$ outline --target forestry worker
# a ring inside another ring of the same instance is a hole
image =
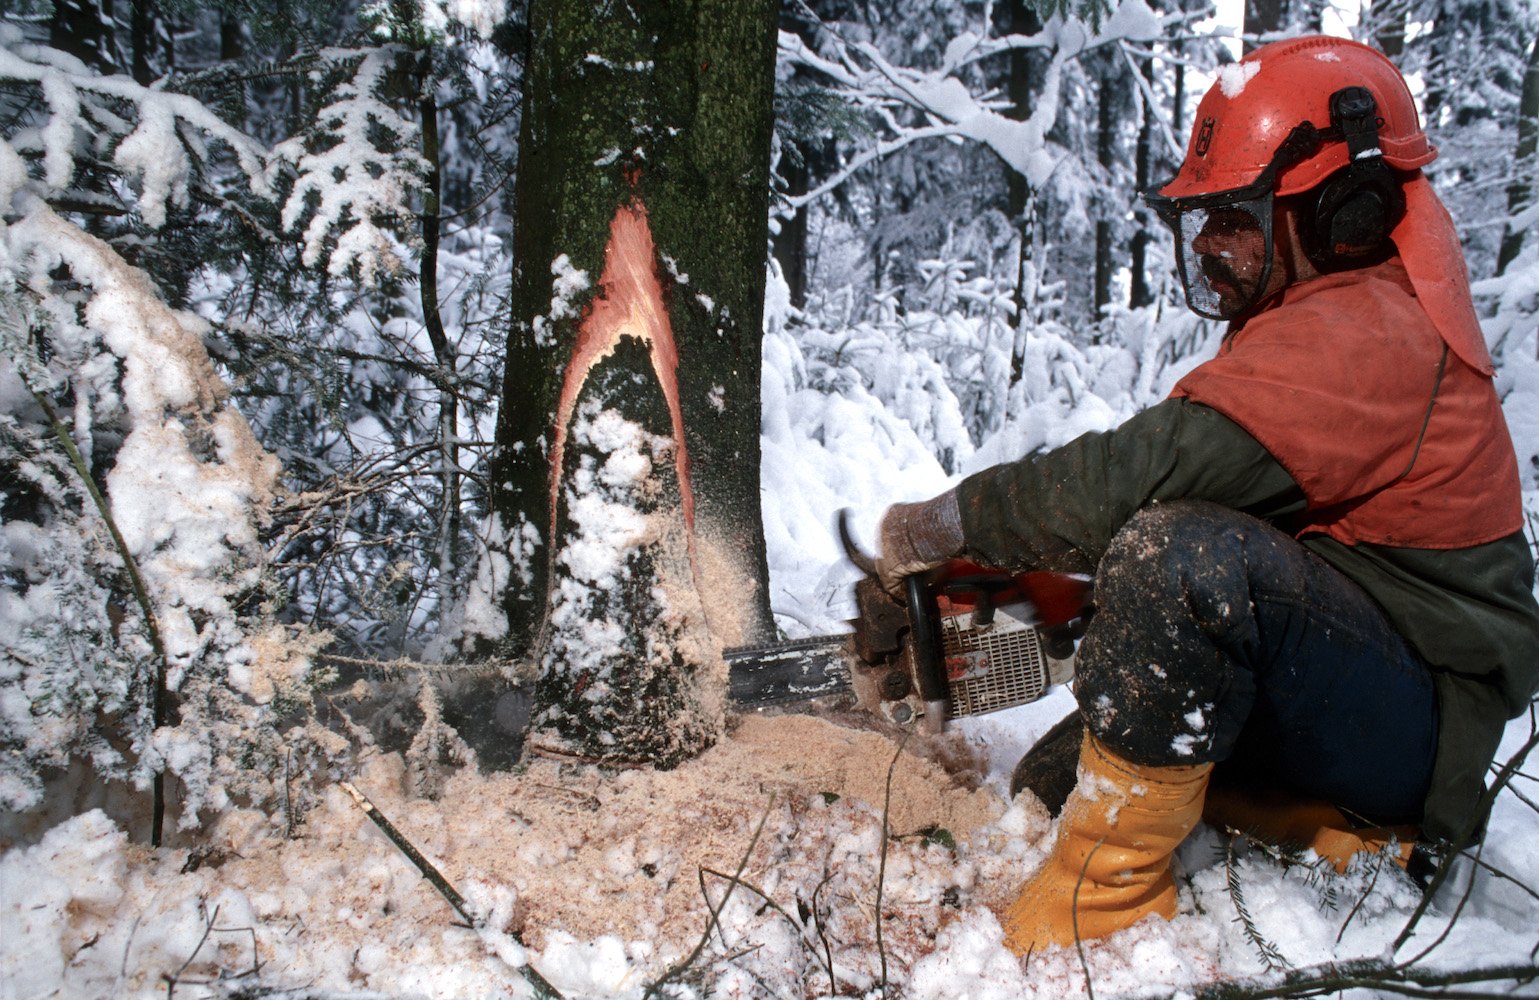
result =
[[[1148,198],[1174,233],[1180,275],[1192,310],[1230,323],[1218,355],[1181,378],[1169,398],[1107,433],[1088,434],[1057,450],[984,470],[931,501],[891,506],[881,519],[879,571],[891,591],[903,577],[959,555],[1013,571],[1041,568],[1095,573],[1095,607],[1078,650],[1074,691],[1079,709],[1023,759],[1016,778],[1061,810],[1053,849],[1003,916],[1008,943],[1017,953],[1108,934],[1151,914],[1175,915],[1171,854],[1201,818],[1310,847],[1342,866],[1354,851],[1392,846],[1413,874],[1481,835],[1483,780],[1507,721],[1526,709],[1539,679],[1539,615],[1520,501],[1519,474],[1451,218],[1420,169],[1436,157],[1399,70],[1377,50],[1344,39],[1309,37],[1268,44],[1224,69],[1199,106],[1180,173]]]

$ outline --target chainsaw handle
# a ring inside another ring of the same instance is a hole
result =
[[[928,586],[925,574],[912,574],[904,580],[911,633],[910,654],[913,658],[913,671],[921,699],[925,702],[925,725],[930,732],[937,733],[943,729],[948,714],[949,690],[942,653],[942,642],[939,632],[939,610],[934,591]]]

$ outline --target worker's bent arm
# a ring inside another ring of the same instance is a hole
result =
[[[969,477],[960,484],[959,493],[967,555],[979,562],[1011,569],[1045,568],[1091,573],[1117,531],[1136,511],[1153,502],[1184,498],[1205,499],[1268,519],[1304,510],[1304,495],[1288,472],[1247,432],[1215,410],[1180,398],[1170,399],[1140,413],[1109,432],[1087,434],[1055,450],[991,468]]]

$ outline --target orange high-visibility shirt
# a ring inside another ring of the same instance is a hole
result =
[[[1349,545],[1361,542],[1426,549],[1465,548],[1505,537],[1523,527],[1520,486],[1513,446],[1493,383],[1449,349],[1420,303],[1398,258],[1377,266],[1325,276],[1287,288],[1274,303],[1231,330],[1217,356],[1180,379],[1172,393],[1218,410],[1255,437],[1292,476],[1306,495],[1308,510],[1291,525],[1296,537],[1322,533]]]

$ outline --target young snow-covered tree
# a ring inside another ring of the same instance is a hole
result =
[[[152,791],[152,842],[171,797],[185,826],[235,800],[268,804],[344,745],[311,719],[309,695],[328,675],[310,668],[318,637],[275,624],[276,584],[313,582],[301,573],[273,576],[270,510],[324,521],[325,485],[281,471],[272,451],[328,470],[349,511],[363,506],[343,448],[314,447],[341,424],[305,390],[330,378],[342,399],[372,395],[345,360],[406,355],[396,375],[410,363],[409,352],[365,342],[334,366],[311,315],[342,317],[343,336],[375,321],[352,303],[369,278],[402,271],[418,221],[414,206],[425,158],[414,151],[421,129],[399,113],[398,77],[427,61],[401,44],[370,45],[292,59],[256,75],[290,81],[308,70],[315,120],[274,150],[254,133],[284,132],[262,108],[285,120],[296,105],[282,84],[276,102],[257,100],[234,110],[219,100],[237,69],[187,59],[188,70],[149,87],[43,43],[43,28],[22,18],[0,20],[0,454],[0,808],[24,812],[54,804],[50,776],[86,761],[94,779],[121,778]],[[347,426],[406,424],[404,453],[422,455],[419,426],[383,413],[346,413]],[[295,589],[289,603],[326,625],[333,616],[321,585]],[[336,530],[398,552],[409,545],[359,519]],[[411,468],[407,457],[388,483],[454,480],[456,475]],[[308,555],[282,523],[277,547],[297,563]],[[185,54],[212,51],[207,32],[182,38]],[[397,313],[381,334],[410,338],[410,324]],[[242,413],[222,376],[240,372]],[[260,377],[286,362],[286,376]]]
[[[202,227],[168,225],[175,233],[207,232],[197,246],[163,231],[136,260],[164,288],[184,288],[188,305],[215,323],[208,341],[258,436],[282,461],[285,488],[268,534],[271,576],[281,593],[277,616],[329,632],[328,656],[439,659],[455,640],[459,592],[474,570],[474,515],[484,510],[480,460],[492,436],[506,328],[507,226],[500,194],[513,162],[521,68],[512,54],[521,14],[504,18],[504,4],[358,3],[345,0],[290,0],[258,11],[253,0],[221,0],[202,9],[186,33],[174,86],[191,92],[273,148],[278,199],[197,216]]]
[[[122,778],[152,793],[150,840],[159,842],[168,774],[180,778],[180,820],[190,826],[202,809],[271,797],[287,750],[301,772],[309,765],[302,728],[288,712],[308,695],[308,659],[248,614],[262,594],[260,530],[275,488],[276,461],[259,446],[205,350],[206,320],[173,307],[145,271],[129,261],[196,200],[271,196],[265,150],[186,93],[144,87],[39,42],[21,22],[0,21],[0,444],[0,808],[21,812],[48,806],[48,777],[85,762],[97,779]]]
[[[759,381],[776,9],[769,0],[687,0],[621,6],[581,0],[535,0],[528,13],[531,44],[515,208],[516,270],[504,392],[492,479],[492,513],[501,542],[485,565],[499,615],[471,615],[469,630],[504,642],[508,653],[538,667],[531,746],[587,758],[676,764],[713,743],[724,722],[726,685],[720,647],[762,638],[770,629],[759,497]]]

